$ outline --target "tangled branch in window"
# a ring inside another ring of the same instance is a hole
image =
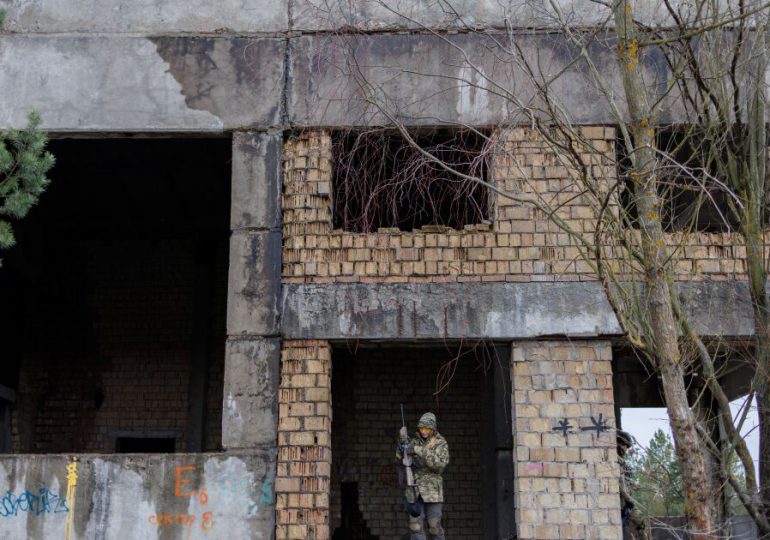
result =
[[[490,140],[484,133],[467,130],[432,130],[415,133],[412,137],[416,147],[395,131],[380,128],[365,131],[336,132],[333,136],[333,192],[334,226],[351,232],[368,233],[383,228],[396,228],[407,231],[429,226],[444,228],[462,229],[465,225],[483,223],[489,218],[489,197],[486,187],[466,177],[471,177],[487,182]],[[427,156],[421,150],[430,154],[435,160]]]

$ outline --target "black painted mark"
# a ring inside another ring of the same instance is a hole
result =
[[[609,426],[607,424],[608,420],[603,418],[603,413],[600,413],[598,419],[597,419],[592,416],[590,418],[593,425],[586,427],[581,427],[580,430],[583,431],[595,431],[597,435],[598,435],[609,430]]]
[[[552,427],[552,431],[557,432],[561,432],[565,439],[569,433],[575,433],[572,429],[573,427],[570,423],[569,419],[565,418],[559,421],[557,426]]]

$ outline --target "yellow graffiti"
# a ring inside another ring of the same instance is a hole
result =
[[[76,488],[78,479],[77,466],[77,458],[73,458],[73,461],[67,465],[67,485],[66,500],[69,506],[69,510],[66,521],[64,539],[67,540],[71,540],[72,538],[74,515]]]

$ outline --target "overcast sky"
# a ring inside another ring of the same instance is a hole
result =
[[[632,434],[640,445],[646,448],[655,431],[661,429],[671,435],[666,408],[623,408],[621,412],[622,426],[624,430]],[[758,469],[758,459],[759,437],[756,407],[753,403],[751,409],[744,425],[742,432],[747,441],[748,447],[755,463],[755,469]],[[744,403],[745,397],[731,402],[734,417]]]

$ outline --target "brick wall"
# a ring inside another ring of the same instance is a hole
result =
[[[284,150],[284,181],[283,214],[284,224],[283,279],[287,282],[374,282],[557,281],[594,280],[594,275],[566,232],[560,231],[544,213],[520,201],[539,199],[558,210],[557,215],[578,231],[590,233],[595,229],[596,211],[589,198],[582,196],[569,168],[558,154],[547,147],[538,134],[528,128],[515,128],[499,132],[503,151],[493,160],[491,181],[506,192],[516,194],[518,201],[496,195],[491,200],[493,222],[439,233],[419,230],[406,232],[386,228],[371,234],[352,233],[333,228],[332,204],[332,151],[330,134],[326,131],[308,131],[287,141]],[[681,280],[726,279],[745,276],[742,258],[744,250],[736,233],[672,233],[671,244],[682,247],[676,254],[676,277]],[[587,126],[581,130],[594,149],[582,156],[601,185],[615,181],[615,131],[613,127]]]
[[[18,408],[14,417],[17,452],[114,452],[116,434],[176,433],[176,451],[186,450],[192,323],[194,274],[196,246],[192,240],[124,241],[106,245],[84,241],[61,248],[60,265],[51,275],[50,290],[36,296],[29,306],[29,319],[35,323],[27,329],[20,382]],[[226,248],[219,252],[211,290],[220,292],[212,310],[209,350],[210,357],[205,448],[216,451],[220,442],[226,274]]]
[[[278,462],[275,488],[276,494],[276,540],[326,540],[330,538],[329,523],[329,484],[331,461],[331,349],[328,342],[312,340],[287,340],[282,343],[281,362],[281,379],[279,391]]]
[[[424,281],[537,281],[586,278],[583,263],[575,260],[578,254],[565,233],[557,233],[548,220],[536,218],[535,210],[498,196],[492,201],[494,222],[441,232],[383,230],[372,234],[351,233],[332,229],[331,198],[332,167],[331,138],[327,131],[308,132],[287,142],[284,153],[284,280],[290,282],[368,281],[391,282]],[[591,209],[575,197],[566,170],[554,155],[545,150],[542,142],[532,140],[528,130],[517,129],[506,133],[506,148],[512,155],[520,157],[523,163],[503,163],[499,158],[493,166],[493,182],[504,188],[532,194],[552,192],[552,203],[564,198],[567,217],[578,221],[590,221]],[[592,128],[589,132],[597,149],[611,151],[614,129]],[[534,177],[532,183],[521,183],[522,172]]]
[[[364,347],[355,351],[342,347],[334,350],[334,376],[332,382],[335,418],[332,436],[331,531],[340,526],[341,510],[341,482],[357,482],[359,490],[359,508],[371,534],[382,540],[398,540],[408,532],[407,522],[401,503],[402,490],[397,487],[397,465],[394,459],[397,431],[401,424],[400,404],[404,402],[409,432],[414,433],[420,413],[433,410],[438,416],[439,430],[449,443],[451,460],[444,474],[445,502],[443,524],[448,537],[456,539],[477,539],[481,530],[480,427],[482,420],[478,364],[473,352],[462,356],[454,366],[450,384],[436,397],[437,380],[443,373],[441,369],[456,357],[446,348],[429,348],[418,346],[412,348]]]
[[[514,429],[516,517],[520,539],[616,539],[621,537],[618,483],[619,467],[617,463],[611,365],[612,354],[609,342],[549,342],[514,343],[512,359],[512,384],[514,391]],[[595,426],[595,421],[608,427],[608,431],[599,432],[582,429]],[[566,432],[553,430],[565,421],[570,423]]]

